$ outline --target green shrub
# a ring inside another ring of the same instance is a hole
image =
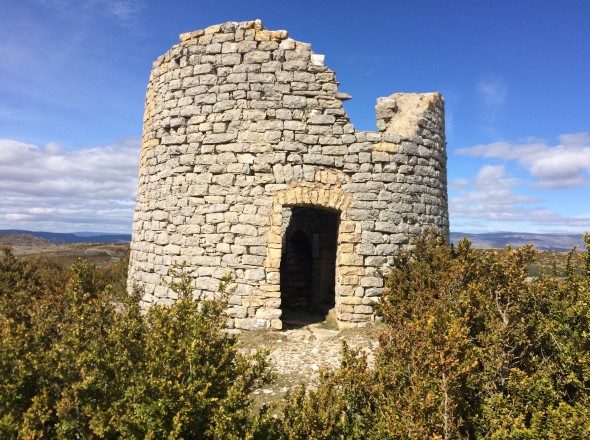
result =
[[[126,262],[104,271],[80,261],[67,272],[43,260],[20,261],[6,251],[0,263],[0,438],[170,438],[237,439],[544,438],[575,439],[590,437],[590,236],[584,236],[587,248],[576,265],[570,260],[564,269],[529,280],[525,269],[535,256],[531,246],[477,254],[465,240],[453,248],[432,232],[416,239],[413,250],[398,252],[386,280],[380,311],[383,321],[374,368],[369,368],[365,357],[344,347],[342,369],[324,375],[317,389],[298,388],[288,396],[276,419],[266,407],[259,413],[253,409],[251,391],[270,378],[263,352],[249,358],[238,354],[236,339],[223,333],[225,301],[193,301],[190,280],[181,269],[173,285],[181,298],[173,305],[140,311],[138,295],[127,295],[124,288]]]
[[[0,438],[171,438],[258,438],[268,425],[265,413],[257,416],[253,413],[250,391],[270,378],[263,352],[250,357],[239,355],[236,339],[223,333],[225,301],[204,301],[199,304],[191,298],[190,284],[178,284],[180,298],[175,304],[164,307],[151,307],[145,315],[139,308],[139,295],[129,296],[124,289],[126,260],[103,272],[90,263],[79,262],[73,265],[59,291],[44,278],[48,271],[39,267],[31,268],[7,252],[0,262],[2,286],[0,301]]]
[[[525,270],[535,255],[530,246],[478,254],[464,240],[453,249],[438,235],[430,233],[416,239],[412,252],[400,251],[386,279],[386,289],[380,309],[385,324],[374,369],[369,370],[362,358],[346,355],[342,370],[326,376],[317,389],[306,394],[301,390],[290,397],[283,413],[284,439],[316,438],[589,438],[590,432],[590,236],[585,236],[587,249],[578,268],[569,263],[563,271],[530,281]]]

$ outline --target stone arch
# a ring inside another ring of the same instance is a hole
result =
[[[277,291],[277,296],[284,299],[281,293],[281,269],[282,259],[287,248],[287,239],[293,236],[287,237],[287,231],[293,211],[305,215],[315,212],[323,216],[328,223],[328,227],[334,229],[335,238],[334,242],[335,248],[343,242],[341,229],[338,224],[347,219],[347,211],[353,201],[352,195],[345,193],[338,184],[307,183],[296,185],[292,185],[285,190],[278,192],[274,197],[270,231],[268,235],[265,267],[267,284],[266,289]],[[332,290],[332,306],[336,306],[335,313],[338,318],[338,294],[340,290],[339,281],[339,269],[343,266],[337,257],[336,249],[333,249],[333,257],[328,258],[328,264],[332,264],[331,273],[329,268],[328,273],[332,278],[332,284],[326,288]],[[314,234],[306,234],[300,231],[295,237],[295,249],[313,251],[314,241]],[[325,285],[325,279],[315,277],[315,282]],[[319,264],[327,264],[325,260]],[[294,257],[300,258],[301,254]],[[309,262],[303,262],[304,266]],[[308,274],[304,276],[312,276]]]

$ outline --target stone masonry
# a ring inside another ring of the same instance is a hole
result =
[[[408,245],[410,236],[432,226],[448,235],[448,218],[443,99],[439,93],[394,95],[377,99],[377,132],[355,131],[341,103],[351,97],[339,91],[334,72],[324,65],[324,56],[312,52],[309,44],[290,39],[286,31],[266,31],[260,21],[220,24],[180,36],[180,42],[154,62],[146,98],[137,202],[133,225],[128,288],[139,287],[143,292],[143,306],[169,303],[178,297],[169,287],[171,269],[183,263],[194,281],[195,293],[199,298],[215,298],[222,277],[231,271],[234,287],[229,297],[228,327],[242,329],[281,328],[286,314],[291,312],[333,314],[341,327],[375,320],[374,308],[383,289],[382,276],[397,249]]]

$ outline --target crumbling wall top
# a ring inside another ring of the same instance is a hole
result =
[[[386,97],[379,98],[376,107],[377,128],[381,132],[396,134],[403,138],[407,138],[417,135],[420,127],[424,126],[427,122],[424,115],[435,111],[437,106],[441,106],[444,101],[439,91],[432,93],[396,93]]]

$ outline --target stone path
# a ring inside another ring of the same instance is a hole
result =
[[[377,346],[377,331],[373,328],[358,328],[339,331],[325,328],[322,324],[314,324],[305,327],[277,332],[262,331],[256,332],[243,332],[240,337],[244,351],[254,351],[258,347],[263,347],[270,350],[269,359],[272,366],[277,375],[277,379],[274,383],[254,392],[254,394],[260,396],[260,403],[279,402],[288,390],[302,383],[313,387],[317,382],[322,371],[337,369],[340,364],[342,343],[345,339],[351,348],[360,349],[368,354],[371,364],[374,351]]]

